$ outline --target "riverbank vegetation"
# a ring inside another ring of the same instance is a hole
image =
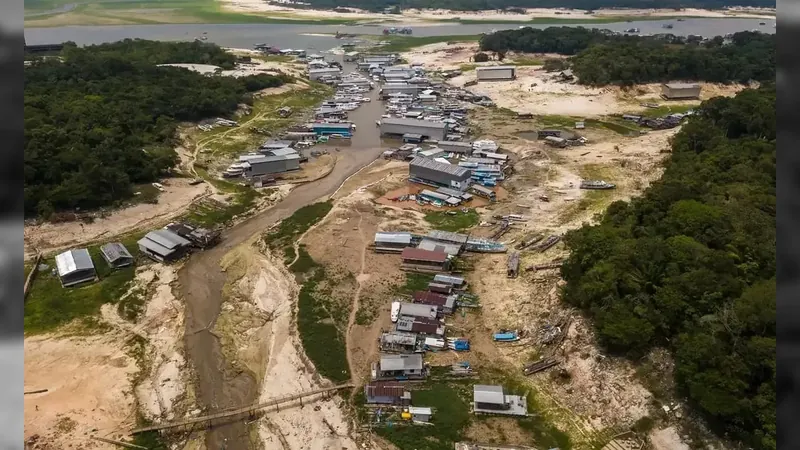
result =
[[[528,28],[496,32],[480,39],[480,50],[501,53],[512,51],[531,53],[557,53],[571,56],[569,63],[580,83],[591,85],[621,84],[626,85],[674,80],[687,80],[717,82],[725,83],[774,80],[776,64],[776,35],[754,32],[738,32],[728,40],[719,36],[706,42],[695,39],[669,35],[661,36],[609,35],[600,30],[570,27],[551,27],[543,30]]]
[[[251,93],[265,88],[279,86],[291,80],[286,76],[256,75],[239,78],[206,76],[181,68],[156,66],[167,63],[198,63],[232,67],[233,57],[215,45],[197,42],[168,43],[139,40],[126,40],[121,42],[80,48],[72,44],[66,46],[61,55],[63,60],[39,59],[25,69],[25,132],[24,195],[26,216],[46,216],[61,210],[84,210],[116,204],[132,196],[134,184],[150,182],[168,174],[178,159],[172,147],[177,144],[175,133],[178,121],[195,121],[233,114],[240,103],[252,103]]]
[[[674,139],[671,156],[662,179],[652,185],[641,198],[611,204],[599,224],[569,232],[564,240],[571,252],[561,271],[566,282],[563,299],[593,315],[599,338],[608,350],[638,358],[657,346],[673,349],[677,384],[692,405],[709,419],[711,426],[758,449],[776,449],[775,382],[776,315],[775,297],[776,187],[776,137],[775,86],[771,85],[755,90],[745,90],[733,98],[718,97],[703,103],[696,114]]]

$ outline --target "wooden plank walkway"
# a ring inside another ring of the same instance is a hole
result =
[[[233,417],[239,415],[253,414],[259,410],[285,403],[305,397],[328,392],[355,387],[351,383],[313,390],[290,395],[269,400],[265,402],[248,406],[225,410],[212,414],[201,416],[179,421],[160,424],[130,430],[130,434],[136,434],[151,431],[157,431],[187,426],[202,423],[211,422],[218,419]]]

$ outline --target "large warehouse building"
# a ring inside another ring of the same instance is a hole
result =
[[[476,70],[477,79],[480,81],[503,80],[514,80],[516,77],[516,66],[487,66],[485,67],[478,67]]]
[[[444,140],[447,133],[447,125],[443,122],[434,122],[416,119],[398,118],[386,118],[381,120],[380,129],[382,135],[394,135],[401,136],[405,134],[418,134],[427,139],[434,140]]]
[[[246,164],[248,165],[244,172],[244,177],[253,177],[285,172],[299,169],[300,155],[295,153],[277,156],[263,156],[247,160]]]
[[[460,191],[464,191],[469,187],[469,183],[471,176],[471,170],[455,165],[438,162],[424,157],[416,157],[409,163],[409,180],[415,181],[456,189]]]
[[[666,83],[662,85],[662,96],[666,99],[695,99],[699,98],[701,91],[701,86],[696,83]]]

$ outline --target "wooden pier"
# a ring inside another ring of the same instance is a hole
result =
[[[310,396],[355,387],[350,383],[331,387],[313,390],[290,395],[269,400],[265,402],[237,408],[224,410],[216,413],[187,419],[179,421],[159,424],[138,428],[131,430],[129,434],[136,434],[151,431],[160,431],[174,428],[189,427],[199,424],[203,424],[206,426],[211,426],[213,422],[222,419],[232,418],[238,416],[253,416],[260,410],[297,400]]]

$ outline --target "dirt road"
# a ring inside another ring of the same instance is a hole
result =
[[[382,114],[382,104],[374,99],[349,115],[358,127],[351,144],[338,152],[339,160],[331,173],[323,179],[297,187],[285,199],[268,210],[252,217],[224,233],[221,244],[212,249],[194,254],[179,273],[180,290],[186,305],[186,328],[185,341],[188,357],[194,369],[198,404],[208,410],[232,407],[254,402],[258,398],[257,383],[249,373],[234,371],[223,356],[218,338],[211,331],[219,315],[223,300],[222,291],[227,276],[220,270],[220,262],[223,256],[236,246],[262,233],[275,223],[288,217],[301,207],[330,195],[351,175],[377,158],[383,151],[377,129],[371,123]],[[242,421],[217,427],[206,434],[206,446],[208,450],[225,449],[245,449],[250,447],[250,439],[246,426]],[[377,97],[377,90],[371,93],[371,97]]]

